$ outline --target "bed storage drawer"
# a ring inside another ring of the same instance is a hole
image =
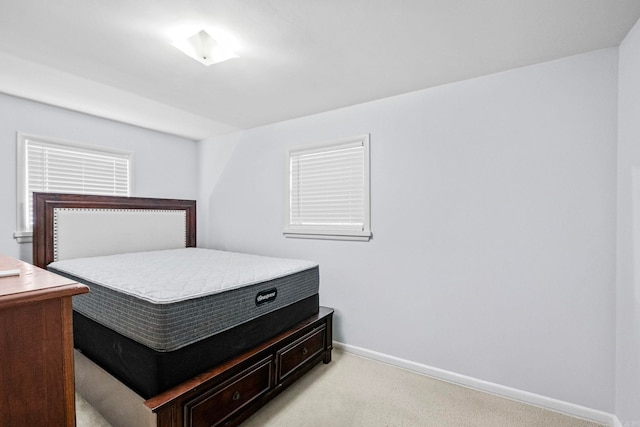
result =
[[[325,345],[326,327],[323,325],[300,338],[281,350],[277,352],[278,382],[282,381],[291,374],[295,372],[297,368],[304,365],[306,361],[313,358],[324,351]]]
[[[333,310],[326,307],[320,307],[318,312],[304,321],[255,347],[169,390],[146,401],[145,405],[157,415],[156,427],[200,427],[204,426],[225,427],[236,427],[256,411],[320,362],[330,363],[332,347],[332,326]]]
[[[270,356],[243,371],[207,394],[201,396],[185,404],[184,412],[185,418],[185,426],[194,427],[211,427],[221,425],[238,411],[269,391],[271,387],[272,369],[273,364]]]

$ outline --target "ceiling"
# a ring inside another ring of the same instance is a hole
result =
[[[640,0],[178,0],[0,0],[0,92],[2,92],[198,140],[239,129],[250,128],[594,50],[618,45],[640,16]],[[238,58],[206,67],[171,46],[172,30],[194,24],[229,32],[239,41]]]

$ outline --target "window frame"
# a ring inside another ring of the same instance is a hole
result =
[[[93,154],[106,155],[110,155],[117,157],[126,158],[128,162],[128,169],[127,196],[131,195],[133,191],[133,167],[134,153],[131,151],[111,148],[66,140],[62,139],[17,132],[16,137],[16,223],[17,230],[14,234],[14,238],[20,243],[27,243],[32,242],[32,224],[28,224],[28,218],[27,208],[29,205],[29,198],[34,196],[29,192],[27,147],[30,141],[63,148],[75,149]],[[96,194],[87,192],[83,194]]]
[[[371,228],[370,187],[370,134],[362,135],[293,148],[288,150],[286,154],[286,166],[287,172],[286,179],[285,224],[283,235],[288,238],[326,239],[331,240],[368,241],[372,238]],[[292,156],[296,154],[309,153],[329,152],[345,146],[361,144],[363,148],[363,181],[362,188],[363,208],[362,229],[354,229],[346,228],[333,224],[308,226],[293,224],[291,219],[292,181]]]

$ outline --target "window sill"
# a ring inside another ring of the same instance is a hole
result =
[[[305,229],[307,230],[298,230],[286,229],[283,233],[284,236],[288,238],[316,239],[325,240],[363,241],[369,241],[373,234],[369,231],[348,231],[340,230],[322,231]]]
[[[31,232],[17,231],[15,232],[14,233],[14,238],[18,241],[16,242],[20,244],[25,243],[32,243],[33,236],[32,238],[33,233]]]

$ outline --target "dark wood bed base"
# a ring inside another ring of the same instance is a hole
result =
[[[321,361],[327,363],[331,362],[333,309],[321,307],[318,313],[290,329],[175,387],[147,400],[144,404],[156,414],[157,427],[190,427],[237,426]],[[76,195],[47,193],[34,193],[34,206],[33,261],[35,265],[44,268],[54,260],[53,241],[53,213],[55,208],[138,209],[178,209],[187,211],[187,233],[186,246],[196,247],[196,216],[195,201],[185,200]]]
[[[325,363],[331,362],[332,338],[332,322],[333,310],[325,307],[320,307],[320,312],[295,327],[216,367],[168,391],[146,401],[145,405],[157,414],[157,427],[199,427],[236,426],[240,424],[321,361]]]

